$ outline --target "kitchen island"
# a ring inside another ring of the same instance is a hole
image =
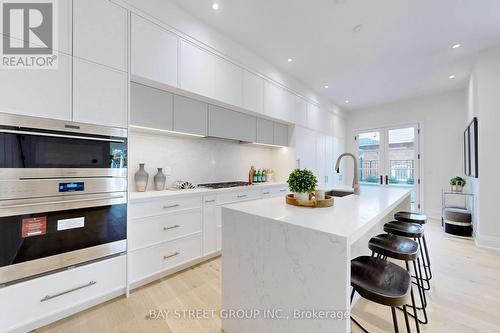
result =
[[[410,193],[408,189],[392,187],[388,188],[366,186],[361,189],[361,194],[335,198],[334,206],[325,208],[309,208],[286,205],[284,196],[234,204],[222,208],[222,314],[222,327],[226,333],[327,332],[350,332],[350,321],[348,317],[350,306],[350,258],[369,253],[367,243],[372,236],[382,232],[383,224],[393,219],[395,211],[410,209]]]

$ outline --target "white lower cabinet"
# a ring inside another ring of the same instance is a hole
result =
[[[130,252],[130,274],[133,287],[140,285],[142,281],[148,282],[150,278],[160,277],[164,273],[169,270],[199,258],[202,256],[202,236],[201,232],[197,234],[188,236],[163,243],[138,250]]]
[[[217,227],[218,227],[217,212],[217,201],[216,196],[205,196],[203,200],[203,255],[209,255],[218,251],[219,247],[217,246],[218,242]]]
[[[125,292],[126,280],[126,256],[123,255],[45,276],[0,289],[0,331],[5,332],[16,331],[29,331],[120,295]]]

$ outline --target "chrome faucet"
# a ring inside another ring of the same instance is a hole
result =
[[[340,162],[341,160],[344,156],[348,156],[352,157],[354,163],[354,167],[353,188],[353,192],[355,195],[359,195],[359,187],[358,168],[358,164],[357,159],[353,154],[349,153],[343,153],[337,158],[335,169],[338,174],[339,172]]]

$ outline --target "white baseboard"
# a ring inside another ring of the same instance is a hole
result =
[[[476,246],[484,248],[496,250],[500,250],[500,237],[488,236],[483,236],[477,233],[475,233],[475,237],[474,238]]]

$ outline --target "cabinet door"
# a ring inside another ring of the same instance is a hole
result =
[[[274,122],[272,121],[260,118],[257,118],[257,138],[256,142],[266,144],[274,144]]]
[[[321,130],[322,126],[322,121],[320,112],[320,108],[318,106],[308,102],[307,107],[307,127],[318,131]]]
[[[73,120],[79,122],[126,128],[127,124],[127,78],[126,73],[82,60],[74,58],[73,75],[74,75],[73,86]]]
[[[130,119],[131,125],[147,127],[166,130],[173,130],[173,96],[171,93],[135,83],[131,83],[130,91],[131,95]]]
[[[180,64],[180,88],[192,92],[205,96],[212,97],[214,96],[214,75],[215,57],[208,52],[186,41],[182,40],[180,42],[180,56],[179,60]]]
[[[174,131],[205,136],[207,135],[208,107],[207,103],[195,100],[182,96],[174,95],[174,104],[173,127]]]
[[[132,13],[131,20],[131,74],[176,87],[177,85],[177,68],[178,38],[173,34],[167,31],[153,23],[142,18]]]
[[[336,160],[334,160],[334,146],[333,137],[328,135],[326,136],[325,137],[325,178],[326,176],[325,183],[326,187],[330,187],[331,188],[334,184],[334,180],[336,172],[335,172],[334,168]]]
[[[303,126],[307,126],[307,101],[298,96],[296,96],[295,103],[295,124]]]
[[[325,170],[326,163],[325,154],[325,135],[319,134],[320,133],[316,134],[316,165],[315,174],[318,180],[318,186],[323,188],[326,182],[325,175],[326,177]]]
[[[251,116],[212,105],[209,105],[209,136],[238,140],[249,142],[256,142],[256,117]]]
[[[71,121],[71,56],[60,53],[56,53],[58,57],[58,68],[47,70],[1,70],[0,89],[0,112],[63,120]]]
[[[203,255],[207,255],[217,251],[218,250],[217,241],[218,221],[217,216],[216,196],[205,196],[203,204]]]
[[[260,77],[248,71],[244,71],[243,78],[243,108],[259,113],[263,113],[263,108],[264,80]]]
[[[106,0],[74,0],[73,43],[74,56],[82,58],[121,70],[126,72],[127,66],[127,10]]]
[[[338,158],[341,154],[345,152],[345,140],[340,138],[334,137],[333,140],[333,153],[334,167]],[[333,185],[343,185],[343,178],[342,180],[344,169],[345,171],[344,163],[344,159],[341,163],[340,168],[340,173],[338,174],[334,170]]]
[[[306,168],[310,170],[316,170],[316,135],[314,131],[299,126],[295,126],[295,135],[298,165],[296,166],[302,169]]]
[[[288,146],[288,125],[277,123],[275,121],[274,126],[274,136],[273,141],[275,145],[284,146]]]
[[[239,67],[224,59],[215,57],[215,87],[214,98],[221,101],[237,106],[242,106],[242,96],[243,74],[243,70]]]
[[[264,86],[264,113],[279,120],[294,122],[295,117],[293,109],[295,102],[295,96],[290,93],[282,88],[270,82],[265,81]]]

